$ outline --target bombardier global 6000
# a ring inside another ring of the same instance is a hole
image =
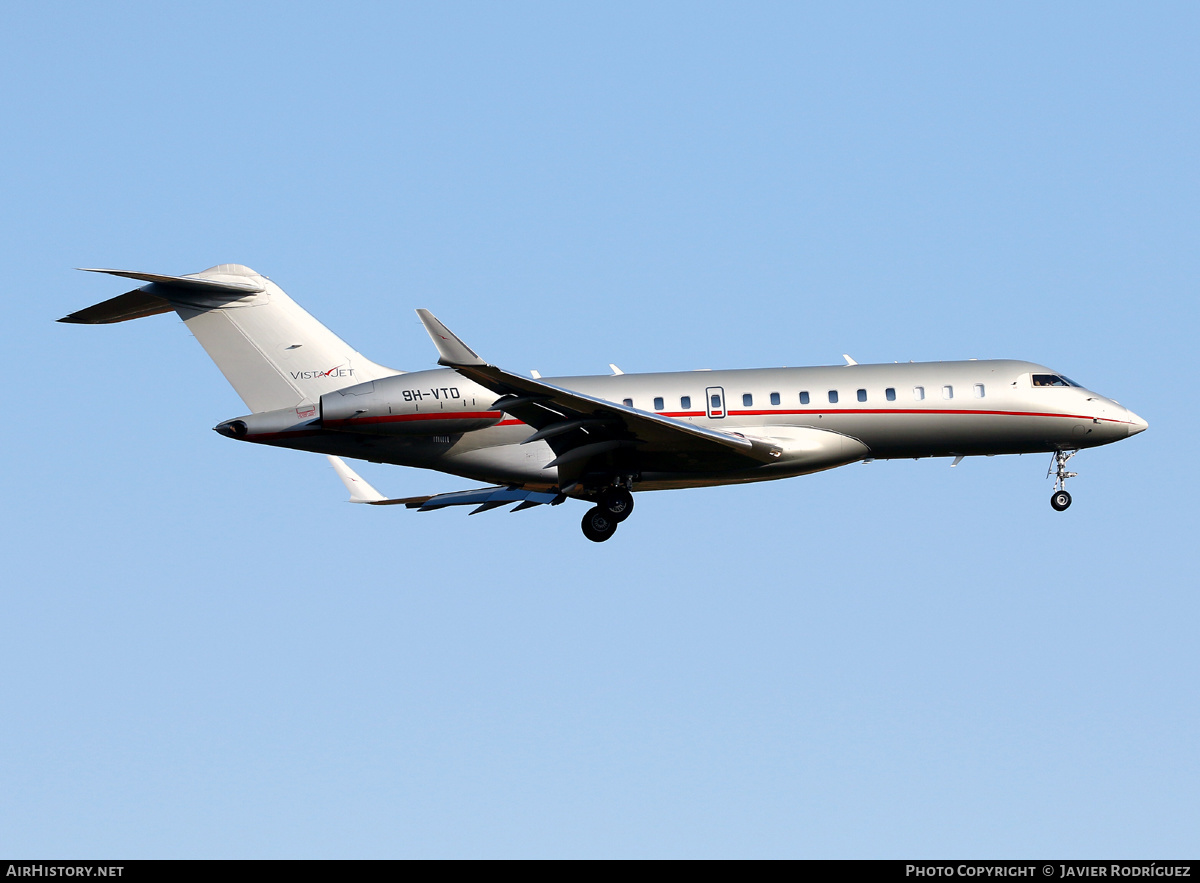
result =
[[[581,525],[588,540],[604,542],[633,511],[633,492],[730,484],[793,477],[865,460],[986,455],[1050,452],[1055,485],[1050,504],[1060,512],[1069,506],[1067,462],[1077,451],[1118,441],[1147,429],[1147,423],[1130,410],[1047,367],[1025,361],[979,360],[892,364],[856,364],[816,367],[624,374],[548,378],[520,376],[486,362],[427,310],[417,311],[437,351],[440,368],[408,372],[387,368],[363,357],[303,310],[271,280],[242,265],[222,264],[196,274],[176,276],[102,269],[90,271],[138,280],[143,286],[60,319],[74,324],[105,324],[176,311],[252,412],[218,424],[214,430],[232,439],[326,454],[356,503],[399,504],[422,511],[469,504],[475,513],[514,503],[513,511],[574,498],[590,503]],[[342,457],[439,470],[490,486],[436,495],[390,499],[377,492],[342,461]]]

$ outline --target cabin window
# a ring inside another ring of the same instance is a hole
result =
[[[925,391],[923,386],[916,386],[913,390],[914,399],[919,401],[924,400],[925,396]]]
[[[776,392],[772,392],[770,395],[770,405],[777,406],[781,404],[781,398],[780,393]]]
[[[942,394],[944,399],[948,400],[953,399],[954,394],[953,391],[953,386],[947,385],[942,387]]]
[[[690,410],[691,406],[691,401],[690,396],[682,396],[680,400],[680,405],[682,410]]]
[[[660,411],[664,410],[664,399],[661,397],[655,397],[653,401],[654,408],[656,411]]]
[[[858,389],[857,392],[857,398],[858,402],[863,403],[867,402],[867,391],[864,389]]]
[[[753,396],[749,393],[745,393],[742,397],[742,403],[744,407],[753,407]]]
[[[631,398],[623,399],[623,404],[627,407],[633,408],[633,401]]]
[[[804,405],[808,405],[810,402],[810,395],[808,391],[803,391],[799,393],[800,404]]]
[[[710,399],[711,407],[714,411],[718,411],[722,409],[721,395],[712,395]]]
[[[985,397],[985,387],[983,383],[974,384],[974,394],[976,398],[981,398]]]
[[[828,402],[836,404],[838,401],[838,392],[835,390],[829,390],[828,393]]]
[[[887,388],[885,391],[885,397],[887,401],[892,402],[896,401],[896,392],[895,388]]]

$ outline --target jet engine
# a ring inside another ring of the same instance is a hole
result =
[[[496,424],[503,418],[502,412],[489,409],[496,396],[446,372],[437,371],[396,375],[347,387],[321,396],[320,409],[323,429],[391,435],[448,435],[480,430]],[[439,381],[458,385],[436,386]]]

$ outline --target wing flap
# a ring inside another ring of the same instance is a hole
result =
[[[416,508],[420,511],[430,511],[453,506],[474,505],[479,507],[475,512],[482,511],[515,502],[532,505],[552,504],[563,499],[560,494],[528,490],[520,488],[497,486],[440,494],[428,498],[422,503],[410,503],[408,508]]]

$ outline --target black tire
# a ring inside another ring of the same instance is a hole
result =
[[[1051,505],[1057,511],[1064,511],[1071,505],[1072,499],[1070,494],[1064,490],[1054,492],[1051,498]]]
[[[591,509],[584,515],[581,525],[584,535],[592,542],[604,542],[614,534],[618,525],[618,521],[600,507],[596,506]]]
[[[601,493],[598,503],[599,507],[618,522],[622,522],[632,514],[634,503],[632,493],[624,488],[609,487]]]

